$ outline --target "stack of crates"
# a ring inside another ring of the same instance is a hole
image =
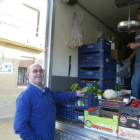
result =
[[[68,119],[72,120],[71,119],[72,113],[72,101],[66,101],[68,102],[58,103],[56,109],[57,107],[57,111],[56,115],[63,118]]]
[[[98,103],[98,98],[93,96],[95,95],[92,93],[83,93],[86,95],[82,97],[78,97],[76,100],[72,101],[72,120],[79,122],[84,122],[84,110],[89,109],[91,107],[96,107]]]
[[[91,107],[96,107],[98,103],[98,98],[93,96],[95,95],[92,93],[85,93],[85,96],[81,97],[78,97],[74,100],[62,103],[57,104],[57,114],[55,114],[59,117],[65,118],[66,119],[73,120],[79,122],[84,122],[84,110],[85,110]]]
[[[111,50],[111,46],[109,42],[103,39],[98,43],[94,44],[84,45],[83,46],[79,48],[78,69],[78,82],[81,87],[91,86],[96,85],[101,89],[104,91],[104,90],[113,88],[113,78],[111,72],[112,74],[112,67]]]
[[[111,64],[112,68],[111,66],[112,72],[111,70],[112,77],[111,75],[112,79],[112,85],[114,90],[114,83],[116,83],[116,60],[112,58],[111,59]]]

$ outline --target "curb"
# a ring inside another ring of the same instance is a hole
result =
[[[0,118],[0,122],[4,121],[8,121],[9,120],[14,119],[14,115],[9,116],[1,117]]]

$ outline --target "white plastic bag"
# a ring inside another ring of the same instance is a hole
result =
[[[131,66],[131,61],[127,62],[123,61],[123,65],[124,64],[120,69],[118,72],[118,76],[126,78],[129,78],[131,75],[131,69],[130,64]]]
[[[71,35],[71,36],[68,43],[68,47],[71,48],[79,47],[83,45],[83,29],[81,25],[81,24],[83,17],[83,13],[80,11],[78,11],[75,15],[74,17],[72,30]]]

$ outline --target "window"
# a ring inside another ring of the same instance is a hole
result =
[[[26,75],[27,69],[28,68],[23,68],[19,67],[18,70],[18,81],[17,79],[18,85],[26,85],[30,82],[29,81]]]
[[[26,75],[27,69],[31,64],[34,64],[34,58],[24,57],[20,57],[19,62],[18,72],[17,85],[25,86],[28,85],[29,81]]]
[[[27,27],[25,28],[31,31],[30,33],[29,31],[29,34],[34,36],[34,34],[37,38],[38,37],[39,27],[40,13],[40,11],[32,7],[25,4],[23,4],[23,8],[20,17],[21,15],[23,22],[24,20],[23,27]]]

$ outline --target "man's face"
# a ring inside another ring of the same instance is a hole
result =
[[[42,83],[44,76],[44,72],[41,66],[37,64],[33,64],[35,65],[30,66],[30,70],[31,71],[27,72],[27,76],[29,79],[30,83],[40,86],[42,85]]]
[[[137,18],[140,22],[140,8],[137,12]]]

